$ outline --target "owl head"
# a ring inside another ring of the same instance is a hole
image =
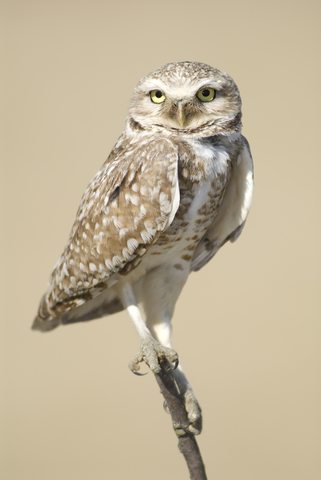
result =
[[[240,124],[241,114],[241,98],[237,87],[231,77],[208,65],[196,62],[187,62],[170,63],[156,70],[141,80],[135,89],[129,112],[129,119],[132,119],[144,128],[155,127],[164,127],[173,131],[191,132],[206,129],[210,126],[216,126],[222,128],[236,119]]]

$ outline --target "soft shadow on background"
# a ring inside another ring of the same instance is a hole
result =
[[[229,73],[240,87],[243,103],[243,132],[250,142],[255,163],[255,192],[253,206],[243,234],[236,244],[225,246],[205,268],[191,276],[178,303],[174,319],[173,344],[203,408],[204,430],[199,439],[209,479],[232,480],[318,480],[320,473],[320,172],[320,2],[316,1],[118,1],[1,0],[2,61],[1,230],[1,444],[0,478],[10,480],[188,479],[188,474],[168,417],[162,408],[162,398],[152,374],[138,379],[126,366],[139,347],[138,335],[124,313],[100,320],[61,328],[46,335],[29,330],[51,270],[62,251],[84,189],[104,161],[122,131],[134,87],[141,77],[167,62],[187,60],[203,61]]]

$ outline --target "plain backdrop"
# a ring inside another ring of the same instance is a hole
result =
[[[232,480],[316,480],[320,478],[320,390],[320,131],[320,2],[316,0],[216,1],[1,0],[1,132],[1,312],[0,479],[19,480],[188,479],[188,474],[153,374],[138,378],[126,367],[139,348],[138,336],[125,312],[97,321],[63,327],[45,335],[29,330],[51,271],[65,244],[83,191],[106,158],[123,129],[133,90],[141,77],[164,64],[174,61],[192,60],[207,63],[229,73],[240,87],[243,103],[243,133],[249,139],[255,163],[255,191],[253,205],[244,232],[236,244],[227,244],[203,270],[192,274],[178,302],[174,319],[173,344],[203,409],[204,429],[199,441],[209,479]]]

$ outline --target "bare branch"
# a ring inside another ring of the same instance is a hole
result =
[[[171,415],[173,426],[179,440],[179,449],[184,456],[190,473],[191,480],[207,480],[205,469],[199,448],[195,438],[195,435],[188,430],[189,422],[185,406],[184,397],[179,390],[173,374],[167,361],[163,356],[158,360],[162,369],[160,373],[155,375],[158,384],[164,397],[168,409]]]

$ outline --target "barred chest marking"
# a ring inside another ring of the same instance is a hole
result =
[[[180,140],[171,139],[178,149],[178,177],[180,193],[179,207],[171,224],[158,238],[155,244],[135,249],[140,239],[145,234],[147,209],[141,210],[139,197],[129,196],[131,210],[136,209],[136,216],[130,217],[133,223],[137,217],[144,225],[129,225],[129,230],[137,233],[137,239],[133,237],[133,233],[129,233],[129,237],[121,235],[122,227],[115,217],[119,203],[126,206],[126,194],[142,181],[143,172],[134,164],[131,174],[135,173],[133,185],[124,185],[124,190],[118,189],[114,207],[112,201],[108,206],[115,209],[115,215],[103,213],[101,202],[97,200],[96,184],[100,186],[102,171],[105,175],[105,167],[98,173],[86,192],[80,207],[77,219],[65,250],[52,274],[51,286],[44,300],[43,315],[47,316],[51,314],[45,305],[54,305],[55,311],[62,313],[91,299],[93,294],[98,295],[102,290],[111,288],[119,281],[119,275],[128,276],[127,280],[133,282],[152,269],[161,265],[181,270],[184,274],[188,273],[195,249],[217,213],[231,174],[232,165],[236,160],[239,150],[237,139],[233,141],[216,136],[199,140],[187,138]],[[95,195],[96,209],[99,213],[99,224],[94,214],[88,210],[92,196]],[[124,255],[124,245],[120,242],[125,242],[125,247],[134,249],[136,254],[130,262]],[[105,229],[101,237],[95,233],[102,225]],[[147,178],[155,178],[155,173],[150,168]],[[160,176],[158,184],[163,181],[161,167],[156,173]],[[177,157],[172,156],[173,167],[176,171]],[[108,160],[109,174],[115,166]],[[114,187],[109,185],[106,192],[114,191]],[[158,213],[151,211],[151,218]],[[131,162],[125,167],[130,169]],[[81,215],[86,207],[88,211]]]
[[[147,257],[154,257],[153,264],[158,263],[155,257],[159,256],[159,263],[174,260],[180,260],[173,265],[179,270],[185,269],[184,262],[190,262],[196,247],[213,220],[218,210],[231,174],[231,159],[224,146],[215,146],[207,141],[189,140],[179,144],[179,171],[180,205],[173,222],[170,226],[160,237],[154,246],[150,248]]]

